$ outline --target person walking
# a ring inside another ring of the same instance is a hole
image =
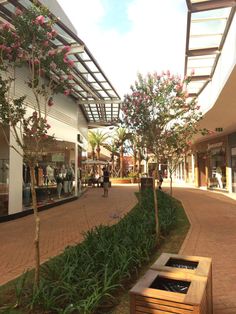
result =
[[[163,180],[162,172],[160,170],[159,172],[159,179],[158,177],[159,181],[159,190],[162,190],[162,186]]]
[[[105,166],[103,169],[103,188],[104,192],[103,197],[108,197],[109,180],[109,173],[107,168]]]

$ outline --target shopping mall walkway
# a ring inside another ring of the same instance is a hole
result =
[[[196,189],[174,188],[174,197],[178,198],[183,204],[192,226],[185,241],[182,246],[180,254],[188,255],[207,256],[213,258],[213,296],[214,314],[236,314],[236,272],[235,268],[236,262],[236,201],[222,194]]]
[[[180,252],[186,255],[208,256],[213,258],[213,288],[214,314],[236,314],[236,273],[235,269],[236,261],[236,201],[222,194],[186,187],[174,187],[173,192],[175,197],[182,201],[191,222],[192,226]],[[91,188],[78,200],[40,213],[42,223],[41,242],[41,255],[43,261],[61,252],[66,246],[77,243],[83,239],[81,232],[101,223],[110,224],[117,222],[121,216],[130,210],[136,202],[134,192],[138,190],[136,185],[129,185],[125,186],[113,186],[110,190],[108,199],[101,197],[102,192],[101,188]],[[19,220],[0,224],[0,285],[15,277],[25,269],[34,266],[33,240],[34,228],[33,216],[28,216]],[[169,190],[164,184],[163,190]]]
[[[100,188],[89,188],[78,200],[44,211],[40,213],[41,221],[41,242],[40,253],[42,262],[58,254],[63,251],[65,247],[78,243],[83,239],[82,233],[91,228],[97,225],[104,224],[112,224],[117,222],[121,216],[128,212],[136,203],[137,199],[134,194],[138,189],[137,185],[129,185],[125,186],[113,186],[109,191],[109,198],[102,198],[103,190]],[[34,232],[34,217],[31,215],[20,219],[0,224],[0,285],[18,276],[25,270],[34,266],[34,250],[33,246]]]

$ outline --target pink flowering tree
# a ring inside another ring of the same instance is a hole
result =
[[[195,99],[189,100],[189,96],[187,90],[187,86],[191,78],[187,77],[182,80],[179,76],[173,75],[168,71],[158,75],[157,73],[149,74],[145,77],[139,74],[136,82],[131,88],[131,93],[125,96],[123,104],[124,123],[130,131],[142,137],[148,152],[154,156],[156,161],[156,165],[155,174],[153,179],[156,226],[156,234],[159,235],[158,207],[158,203],[155,185],[155,181],[161,160],[165,157],[166,147],[166,139],[168,134],[175,133],[180,125],[184,127],[186,123],[193,124],[197,122],[201,117],[198,111]]]
[[[35,179],[34,168],[40,157],[44,149],[54,138],[47,133],[51,127],[48,122],[48,116],[50,109],[54,104],[53,96],[57,93],[62,92],[66,95],[71,94],[71,87],[68,82],[73,78],[72,74],[73,62],[69,57],[70,47],[66,46],[58,48],[53,43],[58,35],[53,27],[55,20],[51,19],[48,9],[39,5],[35,4],[30,8],[23,12],[17,8],[11,24],[5,23],[0,26],[0,119],[1,125],[8,125],[12,134],[15,138],[17,144],[10,147],[19,153],[30,168],[32,203],[35,219],[35,237],[34,241],[35,249],[35,286],[39,286],[39,270],[40,262],[39,245],[40,225],[35,188]],[[21,95],[15,92],[17,86],[18,80],[15,74],[18,67],[20,67],[27,71],[27,77],[25,77],[25,82],[34,97],[28,100],[27,95]],[[28,103],[33,110],[28,109],[27,103]],[[9,140],[6,135],[6,140]]]

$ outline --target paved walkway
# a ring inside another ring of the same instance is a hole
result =
[[[41,246],[40,248],[41,262],[45,261],[51,257],[58,255],[65,247],[81,242],[83,239],[82,233],[91,228],[97,225],[104,224],[112,224],[117,222],[121,216],[128,212],[135,204],[137,200],[134,193],[139,188],[135,185],[127,186],[113,186],[109,191],[109,197],[105,198],[101,197],[103,192],[102,188],[89,188],[85,194],[78,200],[44,211],[40,213],[41,223]],[[0,285],[1,285],[18,276],[25,270],[34,267],[34,249],[33,245],[34,233],[34,217],[31,215],[20,219],[0,224]]]
[[[236,201],[222,194],[191,188],[173,188],[173,196],[180,200],[184,206],[192,226],[185,241],[182,246],[180,253],[187,255],[193,255],[211,257],[213,260],[213,298],[214,314],[236,314],[236,273],[235,269],[236,263]]]
[[[180,187],[174,187],[173,192],[175,197],[182,201],[191,222],[192,226],[180,252],[187,255],[196,255],[213,257],[213,288],[214,314],[236,314],[236,273],[235,269],[236,261],[236,201],[222,194],[192,188]],[[114,186],[110,189],[109,198],[101,198],[102,190],[98,188],[91,188],[79,200],[53,208],[47,211],[40,213],[42,230],[41,235],[41,250],[42,262],[61,252],[67,246],[80,242],[83,238],[81,233],[96,225],[102,224],[111,224],[117,222],[120,217],[131,209],[137,201],[133,193],[138,190],[136,185]],[[0,224],[0,285],[16,277],[25,269],[34,266],[33,258],[34,254],[32,241],[34,233],[34,227],[33,216],[28,216],[19,220]],[[168,190],[164,185],[163,189]]]

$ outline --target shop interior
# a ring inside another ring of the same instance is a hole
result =
[[[46,148],[41,157],[35,169],[36,193],[38,206],[43,206],[47,204],[53,203],[61,199],[71,197],[75,195],[75,145],[76,144],[64,141],[54,140],[50,146],[51,147]],[[30,177],[29,168],[26,164],[23,164],[23,207],[27,208],[31,207]]]

